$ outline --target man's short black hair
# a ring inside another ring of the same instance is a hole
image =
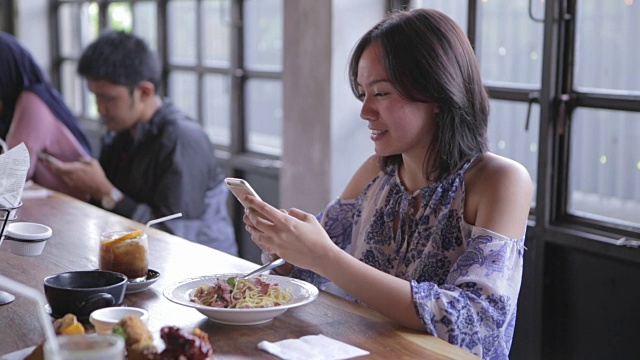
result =
[[[78,64],[78,74],[90,80],[102,80],[127,87],[131,91],[142,81],[150,81],[156,88],[157,93],[160,84],[161,74],[160,65],[156,54],[150,50],[144,40],[134,35],[121,31],[109,31],[104,33],[84,50]]]

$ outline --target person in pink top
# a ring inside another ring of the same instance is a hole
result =
[[[57,175],[52,172],[39,158],[39,153],[45,153],[64,161],[76,161],[91,158],[91,148],[87,139],[79,127],[75,118],[56,89],[48,83],[39,67],[29,52],[10,34],[0,32],[0,138],[5,140],[9,149],[24,142],[29,151],[31,164],[27,178],[44,187],[70,195],[83,200],[89,200],[86,193],[71,188]]]

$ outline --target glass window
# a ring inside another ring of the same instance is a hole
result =
[[[411,0],[410,4],[411,8],[430,8],[438,10],[446,14],[450,17],[465,31],[467,31],[468,13],[467,1],[434,0]]]
[[[212,142],[219,145],[228,146],[231,144],[230,110],[231,88],[230,77],[216,74],[214,74],[204,76],[203,100],[204,108],[203,125]]]
[[[77,4],[75,3],[69,3],[61,4],[58,13],[58,20],[59,26],[58,31],[60,47],[60,55],[64,57],[70,57],[79,56],[84,46],[96,38],[99,32],[98,17],[98,5],[94,2]]]
[[[198,81],[197,74],[187,71],[183,71],[173,70],[169,77],[169,97],[178,108],[182,110],[194,119],[198,120]]]
[[[197,62],[197,46],[196,33],[197,25],[196,18],[197,10],[196,2],[192,0],[175,0],[168,2],[167,14],[168,30],[167,32],[169,61],[174,64],[195,65]]]
[[[61,92],[63,96],[65,103],[69,105],[70,109],[75,113],[80,114],[83,112],[84,95],[82,82],[76,71],[77,63],[74,61],[65,61],[61,67],[61,82],[63,86]]]
[[[278,80],[256,79],[247,80],[246,87],[246,102],[245,113],[247,124],[247,147],[249,151],[264,153],[274,155],[281,155],[282,149],[282,142],[281,135],[283,110],[282,109],[282,83]]]
[[[534,183],[534,190],[537,177],[539,125],[540,110],[537,104],[532,105],[529,120],[528,130],[525,130],[528,108],[528,104],[519,102],[495,100],[491,100],[491,113],[488,128],[488,136],[491,152],[514,160],[526,167]],[[535,190],[534,192],[532,201],[535,200]]]
[[[134,15],[133,20],[133,32],[137,35],[145,39],[150,48],[155,51],[158,52],[157,39],[157,25],[158,27],[157,18],[157,5],[153,2],[137,2],[133,4],[133,11]]]
[[[640,114],[620,111],[578,108],[573,114],[571,128],[571,146],[569,182],[569,196],[568,211],[572,214],[594,218],[606,218],[610,221],[621,223],[627,222],[640,224],[640,149]]]
[[[640,71],[637,71],[638,65],[637,57],[633,56],[637,51],[635,46],[640,28],[640,7],[632,1],[615,1],[583,0],[577,14],[575,83],[574,88],[584,91],[602,92],[604,90],[629,91],[640,92]]]
[[[204,30],[201,34],[204,40],[202,46],[204,65],[211,66],[229,67],[230,63],[230,54],[231,48],[230,44],[231,28],[231,5],[229,0],[223,1],[219,0],[203,1],[201,13],[204,19],[203,24]]]
[[[479,2],[478,36],[475,48],[481,69],[483,80],[487,85],[502,86],[508,85],[513,86],[539,88],[541,81],[543,34],[543,24],[532,20],[529,16],[529,0],[489,0]]]
[[[124,31],[131,32],[133,26],[131,5],[128,3],[121,2],[119,3],[112,3],[108,5],[108,9],[107,11],[108,15],[109,27],[114,30]]]
[[[284,9],[282,0],[246,0],[244,7],[245,42],[244,46],[245,56],[245,67],[255,70],[278,71],[282,70],[283,37],[283,17]]]

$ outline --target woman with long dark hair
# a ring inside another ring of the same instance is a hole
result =
[[[254,242],[271,257],[280,256],[288,262],[276,271],[306,280],[324,289],[332,283],[344,292],[344,296],[367,305],[400,324],[437,336],[484,358],[499,359],[508,357],[515,325],[517,302],[522,276],[525,231],[532,195],[532,181],[526,169],[518,163],[489,152],[486,138],[489,105],[473,50],[464,33],[449,17],[435,10],[419,9],[394,13],[367,32],[356,45],[350,60],[350,81],[353,92],[362,102],[361,116],[367,123],[376,152],[356,172],[339,198],[330,203],[318,218],[294,208],[284,212],[248,196],[249,209],[244,219]]]

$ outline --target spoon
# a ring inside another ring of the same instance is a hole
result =
[[[257,269],[239,277],[241,279],[245,279],[261,273],[267,271],[285,264],[286,262],[283,258],[278,258],[262,266]]]

